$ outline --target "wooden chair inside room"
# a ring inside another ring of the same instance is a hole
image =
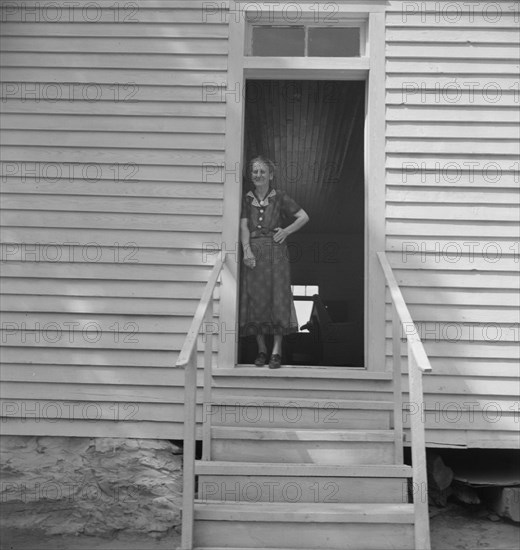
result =
[[[313,341],[317,343],[319,360],[319,365],[338,366],[363,366],[362,348],[359,344],[363,336],[363,327],[355,322],[344,320],[348,312],[348,305],[344,303],[332,303],[328,307],[319,295],[313,295],[313,306],[308,323],[302,328],[307,328],[312,336]]]

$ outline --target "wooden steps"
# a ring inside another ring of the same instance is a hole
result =
[[[364,400],[368,394],[371,401],[389,401],[393,400],[392,391],[392,381],[389,373],[369,372],[363,370],[328,367],[285,367],[275,370],[266,368],[238,367],[234,369],[220,368],[213,368],[212,398],[217,400],[230,395],[247,397],[256,399],[258,395],[281,398],[286,400],[298,398],[333,400]]]
[[[204,338],[202,462],[195,461],[199,334],[211,335],[202,325],[214,325],[214,289],[227,255],[224,251],[212,270],[176,365],[185,368],[184,465],[182,531],[182,550],[262,549],[267,550],[359,550],[405,549],[431,550],[427,498],[416,498],[412,504],[408,503],[410,482],[420,489],[427,487],[424,422],[417,414],[411,417],[413,475],[403,464],[402,328],[414,325],[385,254],[378,253],[393,303],[392,346],[392,372],[370,372],[360,369],[325,367],[284,367],[278,370],[226,364],[212,367],[214,337]],[[422,375],[432,370],[419,336],[407,333],[407,367],[409,399],[414,403],[423,403]]]
[[[390,430],[338,430],[308,429],[290,430],[283,428],[251,428],[219,426],[211,429],[211,455],[214,460],[261,462],[286,462],[347,465],[356,464],[392,464],[394,459],[394,433]]]
[[[196,462],[197,496],[194,508],[194,548],[200,550],[244,550],[252,548],[264,550],[348,550],[414,549],[414,505],[408,503],[408,486],[413,473],[410,467],[396,463],[396,439],[393,427],[392,379],[390,373],[370,373],[363,370],[306,367],[291,367],[273,371],[266,368],[239,367],[234,369],[213,369],[211,393],[203,409],[205,441],[210,447],[203,460]]]
[[[245,407],[260,406],[287,407],[324,408],[329,404],[333,404],[335,409],[362,410],[391,410],[394,405],[391,401],[352,400],[312,399],[308,398],[284,399],[274,400],[269,396],[256,396],[253,399],[237,395],[230,395],[213,401],[214,405],[240,406]]]
[[[413,506],[409,504],[385,504],[317,503],[230,503],[226,501],[203,502],[195,501],[195,519],[204,520],[211,520],[234,521],[238,520],[266,522],[286,522],[341,523],[345,522],[358,523],[410,523],[413,513]]]
[[[208,502],[202,503],[195,501],[195,545],[204,548],[215,545],[241,549],[252,548],[319,548],[344,550],[351,549],[387,549],[394,548],[413,549],[413,505],[408,504],[292,503],[248,503]],[[232,534],[233,546],[229,546],[230,534]]]
[[[389,411],[393,410],[393,403],[389,401],[379,401],[311,398],[297,397],[291,399],[268,396],[247,397],[232,395],[228,395],[214,400],[211,405],[205,409],[206,414],[210,414],[212,425],[239,426],[285,428],[289,429],[300,428],[315,428],[332,429],[341,426],[342,429],[390,429],[390,418]]]
[[[200,501],[224,500],[238,502],[285,502],[289,501],[335,503],[407,503],[408,480],[411,476],[411,468],[399,465],[347,466],[312,464],[243,463],[206,461],[196,463],[195,471],[198,476],[198,497]]]
[[[226,474],[231,473],[236,475],[253,474],[286,475],[290,474],[298,476],[317,475],[337,476],[341,475],[348,476],[398,477],[410,477],[413,469],[407,465],[358,465],[354,466],[334,465],[320,465],[304,463],[300,464],[272,463],[230,462],[212,460],[206,461],[196,461],[195,473],[199,475],[212,474]]]

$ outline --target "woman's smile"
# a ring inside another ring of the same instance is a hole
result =
[[[260,187],[268,185],[271,178],[271,174],[268,166],[263,163],[259,162],[254,162],[251,174],[253,183],[256,187]]]

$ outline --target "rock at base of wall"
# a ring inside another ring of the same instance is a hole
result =
[[[123,530],[129,533],[144,533],[159,537],[172,529],[180,530],[180,513],[182,482],[182,451],[169,441],[137,439],[6,436],[0,438],[0,469],[1,521],[3,527],[18,529],[39,529],[45,534],[80,534],[110,537]]]
[[[452,469],[446,466],[441,456],[431,449],[427,449],[427,465],[428,489],[429,503],[441,507],[447,506],[447,498],[451,495],[451,490],[450,486],[453,479],[453,473]]]
[[[500,516],[507,518],[515,522],[520,523],[520,487],[503,487],[495,489],[493,496],[490,500],[492,509]]]

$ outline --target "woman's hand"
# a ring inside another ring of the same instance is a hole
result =
[[[256,259],[254,255],[250,246],[247,246],[244,250],[244,256],[243,260],[245,265],[250,268],[253,269],[256,265]]]
[[[283,243],[289,235],[290,234],[287,230],[286,228],[282,228],[279,227],[275,228],[276,233],[273,236],[274,241],[277,243]]]
[[[274,234],[273,238],[276,243],[283,243],[289,235],[297,231],[304,225],[309,221],[309,217],[306,212],[301,208],[294,216],[296,219],[292,224],[285,228],[281,228],[279,227],[275,228],[276,233]]]

